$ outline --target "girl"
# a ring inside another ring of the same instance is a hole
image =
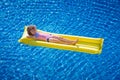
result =
[[[75,41],[71,40],[70,40],[60,37],[62,36],[56,36],[51,34],[40,32],[37,31],[36,26],[32,25],[29,25],[27,28],[27,30],[28,36],[26,37],[30,38],[34,38],[36,40],[40,40],[49,42],[58,43],[71,45],[75,45],[78,41],[79,40],[73,40]]]

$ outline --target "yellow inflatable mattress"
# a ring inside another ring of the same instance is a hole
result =
[[[64,50],[69,50],[73,51],[82,52],[93,54],[100,54],[101,53],[104,39],[102,38],[93,38],[80,36],[68,35],[64,34],[60,34],[47,32],[40,30],[36,30],[38,31],[46,33],[49,33],[54,35],[58,35],[62,37],[67,39],[74,40],[79,39],[79,40],[76,45],[70,45],[55,43],[47,42],[43,41],[39,41],[29,38],[25,37],[28,35],[27,32],[27,26],[25,26],[24,31],[22,36],[18,41],[25,44],[33,46],[39,46],[52,48]]]

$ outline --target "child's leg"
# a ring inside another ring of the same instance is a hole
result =
[[[58,43],[64,44],[65,42],[59,40],[54,38],[49,38],[49,42]]]
[[[73,41],[72,43],[62,41],[58,39],[54,38],[49,38],[49,42],[57,43],[64,44],[73,45]]]
[[[52,36],[52,37],[60,40],[64,42],[72,43],[76,42],[76,44],[78,40],[70,40],[57,36]]]

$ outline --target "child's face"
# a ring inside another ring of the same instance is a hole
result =
[[[31,28],[30,32],[34,35],[36,32],[36,27],[31,27]]]

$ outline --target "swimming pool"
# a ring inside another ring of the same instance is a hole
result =
[[[45,0],[16,0],[18,1],[10,0],[3,0],[1,1],[0,2],[0,26],[1,24],[0,30],[1,34],[0,35],[0,51],[1,49],[0,58],[0,79],[3,80],[119,80],[120,78],[120,38],[120,1],[118,0],[105,0],[101,1],[97,0]],[[98,38],[100,37],[105,39],[103,47],[103,50],[101,55],[92,55],[84,53],[68,51],[54,49],[41,47],[34,47],[18,43],[18,40],[22,35],[23,30],[25,25],[29,25],[30,24],[34,24],[38,27],[37,28],[45,31],[64,34],[76,35],[90,37],[94,37]]]

